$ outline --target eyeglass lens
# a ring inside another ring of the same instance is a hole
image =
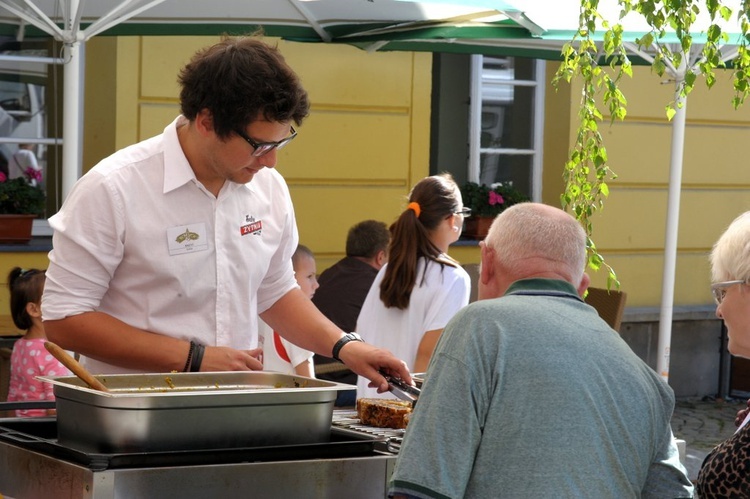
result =
[[[747,281],[741,280],[731,280],[733,281],[728,281],[716,283],[711,286],[711,290],[716,304],[720,305],[725,297],[728,289],[730,287],[737,284],[743,284]]]
[[[714,288],[716,289],[712,289],[714,300],[717,305],[720,305],[726,293],[726,289],[722,288]]]
[[[257,157],[262,156],[274,149],[280,149],[283,147],[296,137],[297,131],[291,126],[291,135],[284,139],[278,142],[265,142],[259,143],[254,141],[244,132],[240,130],[236,130],[236,133],[253,147],[254,149],[251,156]]]
[[[277,143],[264,143],[258,144],[254,151],[252,155],[257,157],[265,154],[269,152],[274,149],[279,149],[283,148],[287,144],[288,144],[291,138],[287,138]]]

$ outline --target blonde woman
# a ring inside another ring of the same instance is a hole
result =
[[[717,306],[716,315],[723,320],[728,332],[728,350],[732,355],[750,359],[750,251],[750,210],[737,217],[715,243],[710,259],[712,270],[712,282],[711,289]],[[720,498],[750,497],[750,476],[747,471],[750,464],[750,424],[748,424],[747,412],[743,411],[739,427],[735,434],[712,450],[704,460],[697,479],[697,492],[701,499]]]

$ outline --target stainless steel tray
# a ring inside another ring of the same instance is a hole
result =
[[[300,444],[328,441],[330,434],[333,407],[338,390],[351,389],[350,385],[272,372],[216,372],[212,373],[176,373],[105,375],[96,376],[111,392],[101,392],[89,388],[76,376],[39,378],[53,384],[57,407],[58,439],[61,444],[92,452],[138,452]]]

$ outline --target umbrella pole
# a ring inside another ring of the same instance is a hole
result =
[[[83,104],[84,98],[83,91],[85,47],[84,42],[77,41],[65,44],[65,57],[66,63],[64,67],[63,111],[62,190],[62,197],[64,201],[75,183],[80,177],[82,173],[82,130]]]
[[[669,371],[675,276],[680,203],[682,170],[686,116],[686,98],[680,95],[680,85],[684,77],[676,77],[675,88],[676,113],[673,118],[672,129],[672,142],[665,242],[664,259],[664,267],[658,341],[657,362],[657,372],[668,382]]]

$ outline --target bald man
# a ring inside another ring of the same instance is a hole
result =
[[[431,361],[421,395],[407,430],[389,489],[392,497],[448,497],[691,498],[694,490],[679,459],[670,424],[675,399],[671,388],[637,356],[582,297],[590,281],[586,273],[586,235],[577,221],[563,210],[536,203],[523,203],[512,206],[497,217],[481,247],[479,300],[460,311],[444,329]]]

